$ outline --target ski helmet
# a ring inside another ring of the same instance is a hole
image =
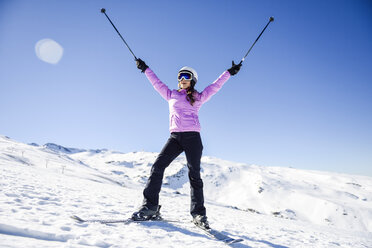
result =
[[[179,73],[182,72],[188,72],[192,74],[192,80],[196,83],[198,79],[198,75],[196,71],[192,68],[187,66],[182,67],[179,71]]]

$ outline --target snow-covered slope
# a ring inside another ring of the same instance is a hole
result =
[[[0,136],[0,247],[83,247],[87,246],[108,247],[225,247],[191,225],[189,213],[189,189],[185,156],[180,156],[167,168],[160,200],[164,217],[180,221],[169,223],[148,223],[123,225],[77,224],[68,217],[75,214],[85,217],[99,217],[119,219],[127,218],[141,203],[144,184],[157,154],[145,152],[122,153],[105,150],[89,150],[66,148],[56,145],[39,146],[35,144],[28,145]],[[211,225],[227,234],[244,239],[243,243],[231,245],[235,247],[372,247],[372,178],[368,177],[276,167],[264,167],[231,162],[209,157],[203,157],[202,162],[207,212]]]
[[[263,167],[231,162],[209,157],[202,157],[202,175],[205,185],[205,195],[208,200],[238,209],[289,219],[307,221],[312,223],[351,230],[372,232],[372,178],[368,177],[313,171],[307,171],[288,168],[270,167]],[[113,178],[119,181],[126,177],[132,178],[131,182],[145,183],[148,175],[149,169],[156,157],[155,153],[138,152],[124,154],[115,152],[105,151],[100,153],[90,152],[74,153],[71,157],[90,165],[99,170],[111,173]],[[168,188],[185,195],[189,194],[186,160],[184,156],[180,156],[167,168],[164,183],[164,188]]]

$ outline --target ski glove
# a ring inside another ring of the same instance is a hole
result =
[[[142,73],[146,72],[145,71],[148,67],[144,61],[139,58],[137,59],[136,60],[136,64],[138,69],[141,70]]]
[[[232,63],[232,67],[228,69],[229,72],[232,76],[238,73],[240,69],[240,68],[242,65],[242,60],[239,64],[235,64],[233,60]]]

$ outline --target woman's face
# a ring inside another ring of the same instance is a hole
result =
[[[181,90],[182,89],[186,89],[190,87],[191,85],[191,80],[185,80],[183,77],[179,83],[180,85]]]

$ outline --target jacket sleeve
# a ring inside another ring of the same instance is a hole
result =
[[[147,68],[145,72],[145,74],[150,82],[158,93],[166,100],[168,101],[171,97],[171,91],[156,75],[150,68]]]
[[[225,71],[211,84],[204,89],[200,94],[200,100],[203,104],[204,103],[211,99],[210,98],[220,90],[224,84],[230,77],[230,73],[227,71]]]

